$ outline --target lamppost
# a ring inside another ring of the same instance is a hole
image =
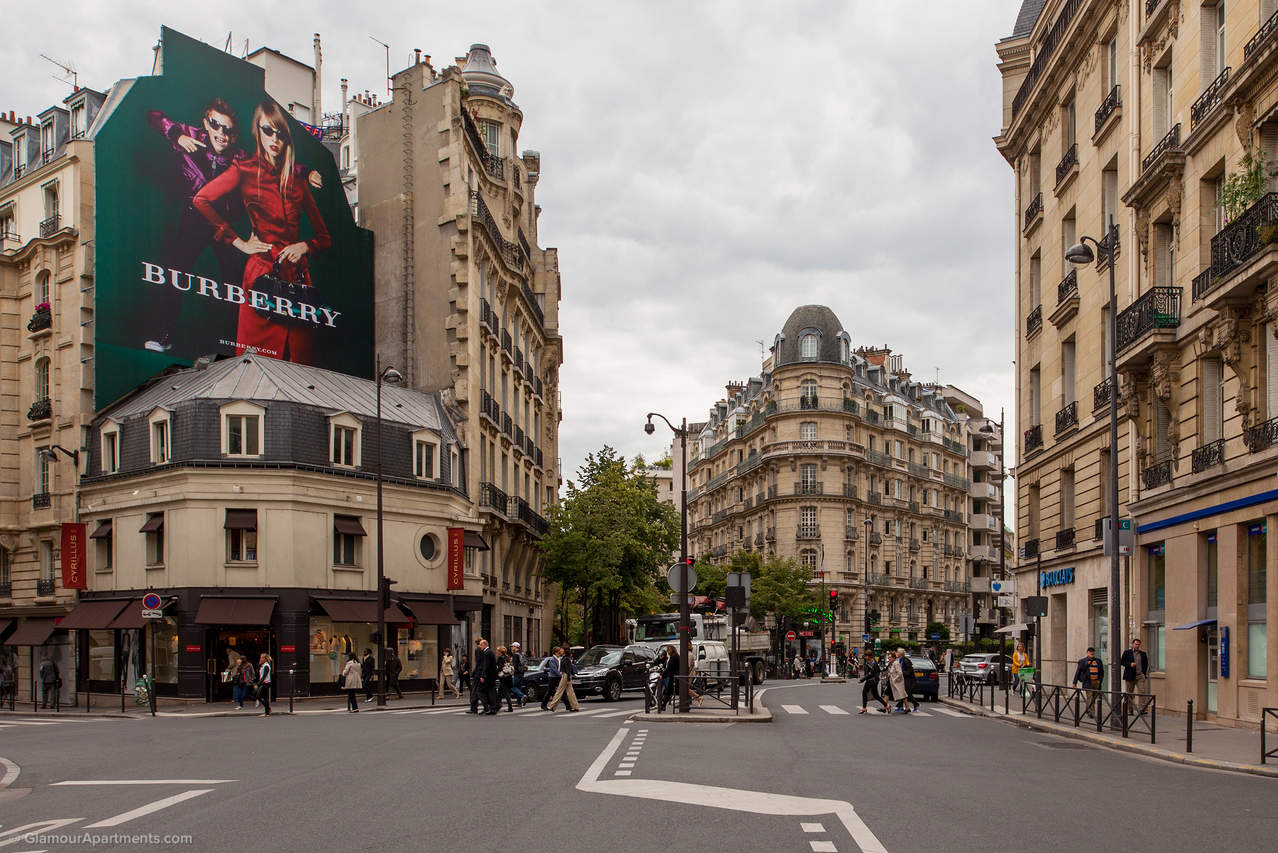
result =
[[[1118,388],[1116,370],[1117,330],[1117,308],[1115,278],[1115,249],[1117,233],[1116,226],[1112,226],[1104,242],[1085,235],[1065,253],[1065,260],[1078,264],[1089,264],[1098,255],[1108,261],[1109,309],[1109,336],[1107,357],[1109,374],[1110,492],[1109,509],[1110,533],[1108,542],[1110,551],[1109,614],[1109,653],[1111,673],[1110,686],[1112,708],[1117,708],[1119,699],[1118,686],[1121,634],[1120,610],[1119,523],[1118,497],[1119,491],[1118,468]],[[1095,253],[1086,245],[1087,241],[1095,246]]]
[[[74,520],[78,523],[80,519],[79,460],[80,452],[76,450],[69,450],[57,444],[39,450],[41,456],[51,462],[55,463],[59,460],[58,453],[59,451],[72,461],[75,469],[77,482],[74,497]]]
[[[865,569],[863,577],[863,635],[862,639],[863,647],[863,658],[866,650],[872,647],[868,638],[870,634],[869,613],[869,577],[871,536],[873,532],[873,520],[867,509],[864,525],[866,529],[865,544]]]
[[[382,415],[382,387],[384,383],[396,385],[402,382],[403,376],[391,366],[379,369],[376,379],[376,488],[377,516],[376,520],[377,552],[377,591],[378,643],[377,668],[378,678],[377,705],[382,708],[386,703],[386,675],[385,664],[386,633],[385,614],[388,603],[387,587],[384,569],[383,504]]]
[[[680,427],[675,427],[669,419],[659,413],[649,412],[644,427],[645,434],[651,435],[656,430],[651,418],[659,417],[679,439],[681,460],[680,540],[679,599],[679,709],[681,713],[689,713],[691,705],[688,682],[688,660],[690,652],[690,619],[687,528],[687,420],[683,419]]]

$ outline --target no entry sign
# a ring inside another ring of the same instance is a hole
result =
[[[786,633],[785,638],[788,641],[793,641],[796,639],[796,635],[795,631],[791,630]]]

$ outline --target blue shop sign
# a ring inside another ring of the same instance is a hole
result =
[[[1044,589],[1056,586],[1071,584],[1074,582],[1074,576],[1075,570],[1073,566],[1065,568],[1040,572],[1040,587]]]
[[[1230,678],[1230,631],[1228,626],[1221,626],[1219,633],[1219,668],[1220,678]]]

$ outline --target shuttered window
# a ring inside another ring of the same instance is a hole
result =
[[[1155,401],[1155,461],[1161,462],[1170,459],[1171,451],[1169,436],[1169,431],[1171,412],[1161,401]]]
[[[1266,418],[1278,417],[1278,340],[1274,336],[1274,324],[1266,324],[1264,331],[1266,346]]]
[[[1202,381],[1203,385],[1200,401],[1202,408],[1202,418],[1201,445],[1206,445],[1221,438],[1223,430],[1223,368],[1222,361],[1218,358],[1205,358],[1202,364]]]
[[[1261,126],[1261,145],[1265,155],[1266,167],[1269,172],[1269,177],[1266,191],[1274,191],[1278,184],[1274,177],[1274,169],[1272,164],[1278,162],[1278,126],[1278,122],[1269,122]]]
[[[1067,406],[1075,401],[1075,342],[1073,338],[1062,343],[1062,394],[1063,404]]]
[[[1155,286],[1170,287],[1173,282],[1173,255],[1171,225],[1166,223],[1157,223],[1155,227]]]
[[[1062,469],[1060,475],[1061,529],[1069,529],[1074,526],[1075,516],[1075,478],[1073,469]]]

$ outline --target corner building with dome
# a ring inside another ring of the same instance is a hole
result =
[[[999,424],[984,417],[979,401],[957,388],[915,381],[888,347],[857,346],[829,307],[808,304],[795,309],[777,335],[757,377],[726,384],[726,396],[714,404],[704,425],[690,425],[688,484],[690,553],[723,564],[740,550],[796,560],[813,572],[813,583],[839,590],[832,640],[848,648],[860,645],[862,632],[884,640],[932,641],[926,625],[944,622],[953,642],[995,627],[988,580],[998,576],[1002,528],[998,486],[1000,446]],[[802,629],[790,652],[820,646],[821,627],[813,624],[811,639]]]

